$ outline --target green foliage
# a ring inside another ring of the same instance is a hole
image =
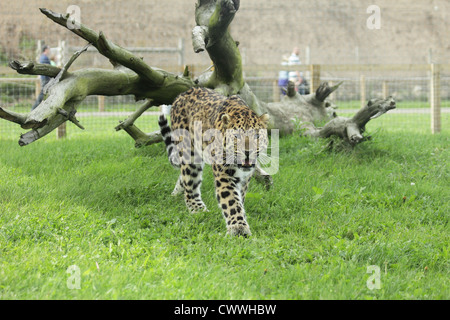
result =
[[[226,236],[226,229],[214,195],[211,169],[206,166],[203,198],[211,212],[192,215],[187,210],[182,198],[170,195],[179,174],[169,166],[163,144],[135,150],[128,136],[118,134],[98,135],[86,133],[74,136],[70,130],[69,138],[59,142],[52,136],[21,149],[10,138],[1,140],[0,173],[0,299],[449,299],[449,205],[448,134],[437,135],[377,132],[372,141],[342,152],[328,151],[326,141],[317,141],[291,136],[280,140],[280,172],[274,176],[275,186],[267,192],[262,185],[252,183],[245,204],[253,236],[247,239]],[[369,278],[367,267],[373,265],[381,267],[381,289],[369,290],[366,283]],[[66,286],[70,275],[66,271],[72,264],[80,268],[81,290],[71,290]]]

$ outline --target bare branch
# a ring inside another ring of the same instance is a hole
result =
[[[80,24],[79,28],[75,28],[69,29],[71,31],[80,37],[86,40],[86,41],[95,45],[97,43],[99,35],[96,32],[81,24]],[[68,29],[69,22],[70,14],[65,14],[65,15],[51,11],[44,8],[40,8],[40,11],[50,19],[56,23]]]
[[[26,119],[26,115],[21,114],[17,113],[4,109],[0,107],[0,118],[16,123],[21,125],[25,123]]]
[[[325,101],[326,98],[339,88],[339,86],[343,83],[342,81],[336,85],[332,87],[329,87],[328,82],[326,82],[322,83],[316,91],[316,92],[315,96],[317,100],[322,102]]]
[[[167,75],[162,72],[155,70],[150,67],[140,58],[129,51],[119,46],[108,40],[102,32],[99,34],[82,24],[80,24],[78,28],[68,29],[80,37],[92,44],[99,52],[101,54],[117,64],[118,63],[134,71],[149,82],[157,86],[162,86]],[[68,28],[68,21],[70,17],[68,14],[66,15],[59,14],[49,10],[41,8],[40,11],[50,19],[63,27]]]
[[[100,53],[111,60],[116,62],[134,71],[142,77],[147,81],[157,86],[162,86],[164,82],[167,75],[162,72],[157,71],[150,67],[140,58],[129,51],[123,48],[116,45],[112,42],[108,40],[102,32],[100,32],[99,38],[97,43],[97,47]]]
[[[152,100],[149,100],[144,104],[126,120],[120,122],[119,126],[115,127],[116,131],[119,131],[128,127],[132,126],[137,119],[146,111],[152,106]]]
[[[171,104],[177,95],[198,84],[189,78],[189,70],[185,69],[184,75],[180,76],[158,69],[151,68],[140,58],[110,41],[102,33],[98,33],[81,24],[77,27],[69,30],[95,46],[101,54],[110,59],[114,66],[115,70],[91,69],[82,70],[69,73],[68,69],[73,62],[86,48],[76,52],[63,69],[57,68],[50,65],[27,62],[11,61],[10,66],[20,74],[43,75],[55,78],[43,89],[48,95],[39,106],[27,114],[20,114],[0,109],[0,118],[20,124],[23,129],[33,129],[21,137],[19,145],[26,145],[44,136],[66,121],[71,121],[80,128],[85,129],[75,117],[76,107],[89,95],[113,96],[118,95],[134,95],[137,100],[148,98],[156,104]],[[133,125],[128,123],[128,127],[123,130],[132,132],[143,145],[159,139],[158,134],[146,135]],[[46,9],[40,11],[53,21],[67,29],[70,15],[59,14]]]
[[[73,123],[82,130],[85,130],[84,126],[81,125],[81,124],[75,116],[76,111],[74,110],[70,112],[70,113],[63,109],[58,109],[58,113],[64,116],[65,118]]]
[[[56,77],[62,69],[48,64],[43,64],[35,63],[30,61],[26,62],[21,62],[17,60],[14,60],[9,63],[9,66],[20,74],[35,75],[42,75],[50,77]]]
[[[105,95],[118,95],[116,93],[141,95],[144,96],[148,93],[143,85],[141,80],[138,75],[128,69],[120,71],[116,70],[89,69],[73,72],[50,88],[48,97],[35,109],[25,115],[15,113],[1,109],[0,114],[0,118],[20,124],[23,129],[34,129],[23,135],[19,142],[21,147],[39,139],[58,127],[59,125],[68,120],[73,122],[81,128],[83,128],[75,117],[76,108],[86,96],[94,94]]]
[[[135,112],[127,119],[125,121],[121,121],[119,125],[115,128],[117,132],[118,131],[123,130],[129,134],[135,141],[136,148],[138,148],[156,143],[162,142],[162,136],[159,130],[149,134],[145,133],[136,126],[135,127],[134,122],[147,110],[153,105],[151,99],[144,104]]]

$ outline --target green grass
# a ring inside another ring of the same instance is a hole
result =
[[[69,138],[58,142],[53,134],[22,149],[17,144],[17,135],[1,136],[0,173],[0,299],[449,299],[450,238],[449,233],[449,131],[433,136],[418,128],[390,131],[374,125],[368,129],[373,132],[373,140],[362,144],[352,151],[326,151],[326,141],[315,142],[294,136],[282,138],[280,144],[280,172],[274,176],[275,186],[267,192],[262,185],[252,182],[246,202],[247,216],[254,236],[247,239],[226,236],[225,225],[214,196],[211,169],[206,167],[203,196],[210,213],[189,214],[182,198],[170,196],[178,175],[169,165],[162,144],[134,150],[132,140],[123,133],[114,133],[113,127],[117,120],[108,119],[108,131],[96,132],[97,124],[92,123],[84,133],[69,124]],[[381,267],[381,289],[369,290],[366,283],[370,276],[366,268],[372,265]],[[70,290],[66,284],[71,275],[65,271],[74,264],[81,270],[81,290]]]

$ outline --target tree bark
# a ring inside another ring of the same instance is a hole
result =
[[[352,118],[337,117],[330,121],[322,128],[319,128],[307,134],[314,137],[327,138],[333,136],[341,138],[352,146],[353,146],[367,139],[363,135],[367,123],[371,120],[377,118],[390,110],[395,109],[396,105],[395,100],[391,97],[384,99],[375,99],[369,100],[368,104],[357,112]]]

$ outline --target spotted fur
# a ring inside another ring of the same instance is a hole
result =
[[[164,115],[160,115],[159,122],[162,135],[165,142],[170,163],[181,171],[173,195],[184,192],[186,205],[191,212],[208,211],[201,197],[201,191],[202,175],[205,162],[211,163],[214,174],[216,197],[226,222],[228,234],[247,236],[251,235],[244,207],[244,202],[250,179],[254,172],[257,158],[261,150],[267,148],[268,141],[267,132],[268,115],[259,116],[247,106],[245,102],[238,96],[225,97],[212,90],[204,88],[192,88],[176,98],[171,109],[171,129]],[[211,159],[205,159],[203,151],[215,141],[221,143],[224,151],[222,154],[213,150]],[[203,137],[199,137],[210,129],[215,129],[223,135],[222,141],[216,137],[205,142]],[[234,149],[229,153],[225,152],[227,139],[234,139]],[[173,136],[178,129],[182,129],[189,133],[188,137]],[[250,148],[249,140],[253,136],[257,143],[257,148]],[[193,127],[201,122],[201,133]],[[234,156],[234,160],[231,164],[228,157],[231,152]]]

